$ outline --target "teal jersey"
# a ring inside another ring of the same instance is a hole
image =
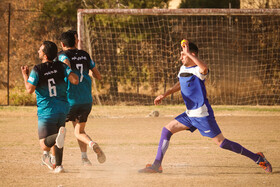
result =
[[[67,84],[64,79],[67,78],[72,71],[67,65],[60,62],[46,62],[41,64],[35,65],[31,72],[29,77],[28,82],[36,87],[35,91],[36,95],[38,109],[37,114],[39,116],[48,116],[59,113],[67,114],[69,110],[69,104],[67,100]]]
[[[68,59],[69,60],[72,71],[78,75],[79,77],[79,85],[75,85],[71,84],[68,80],[67,97],[68,101],[70,105],[71,106],[81,104],[85,104],[92,103],[93,100],[92,97],[91,83],[92,85],[91,79],[89,75],[89,70],[93,69],[95,66],[95,64],[91,59],[88,53],[82,50],[74,49],[73,50],[69,50],[60,52],[58,56],[58,60],[62,62],[66,59]]]

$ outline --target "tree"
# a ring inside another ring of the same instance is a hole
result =
[[[229,3],[231,4],[231,8],[240,8],[240,0],[210,0],[212,1],[206,0],[182,0],[181,5],[180,3],[180,8],[229,8]]]

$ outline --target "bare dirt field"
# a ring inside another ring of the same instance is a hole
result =
[[[152,163],[155,157],[162,127],[176,116],[184,111],[184,106],[162,106],[158,107],[152,106],[129,106],[94,106],[88,121],[86,131],[94,141],[98,142],[107,156],[107,161],[103,164],[99,164],[93,151],[88,149],[88,155],[94,166],[82,166],[80,152],[78,145],[73,133],[73,129],[70,123],[66,124],[67,131],[63,163],[66,173],[54,174],[46,167],[41,165],[41,151],[38,143],[36,107],[0,107],[0,186],[28,186],[53,187],[62,186],[66,187],[87,186],[218,186],[280,186],[280,107],[244,107],[218,106],[214,107],[217,121],[225,137],[240,144],[254,152],[262,151],[273,166],[273,173],[268,174],[251,160],[243,156],[222,149],[217,146],[209,139],[201,136],[198,131],[193,133],[185,132],[179,132],[171,137],[171,141],[163,162],[163,174],[138,174],[138,170],[143,168],[148,163]],[[153,110],[159,111],[160,117],[146,117]]]

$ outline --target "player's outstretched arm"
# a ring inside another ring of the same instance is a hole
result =
[[[164,94],[157,96],[155,100],[154,99],[154,104],[157,105],[159,105],[163,99],[169,95],[174,93],[180,90],[180,82],[178,81],[175,85],[164,93]]]
[[[97,79],[100,80],[102,79],[100,78],[102,78],[100,73],[96,67],[95,67],[91,69],[92,73],[92,76]]]
[[[27,82],[29,74],[29,70],[28,66],[21,66],[21,69],[22,75],[24,79],[25,87],[28,93],[30,93],[30,94],[34,92],[36,88],[37,87]]]

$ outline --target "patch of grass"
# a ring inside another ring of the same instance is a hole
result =
[[[36,106],[0,106],[0,111],[10,111],[8,112],[18,111],[31,112],[36,111]]]
[[[27,93],[24,87],[15,87],[11,90],[10,99],[10,103],[11,105],[22,106],[33,106],[37,103],[36,102],[35,94],[31,94]]]
[[[280,112],[280,106],[213,106],[213,110],[218,111],[247,111],[264,112]]]

